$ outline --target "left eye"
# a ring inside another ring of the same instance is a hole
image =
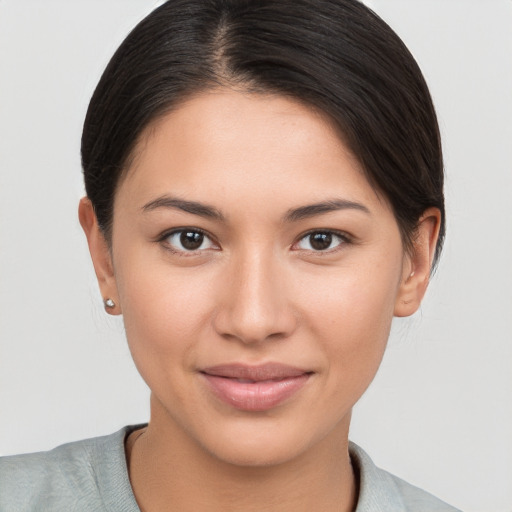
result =
[[[190,229],[184,229],[173,232],[164,239],[174,250],[182,252],[187,252],[204,250],[213,248],[216,246],[207,235],[201,231]]]
[[[316,231],[308,234],[298,241],[297,246],[298,249],[313,251],[327,251],[333,249],[347,241],[340,235],[329,231]]]

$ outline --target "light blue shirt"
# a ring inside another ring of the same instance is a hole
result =
[[[140,512],[130,484],[126,462],[124,444],[126,436],[139,426],[126,427],[111,435],[65,444],[47,452],[13,456],[0,458],[0,512]],[[457,510],[422,490],[376,467],[368,455],[357,445],[350,443],[350,452],[352,463],[359,476],[360,485],[358,504],[355,512],[457,512]]]

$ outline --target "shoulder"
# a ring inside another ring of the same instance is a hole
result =
[[[124,453],[124,441],[126,434],[135,427],[125,427],[116,433],[106,436],[65,444],[50,451],[37,453],[4,457],[0,457],[0,512],[15,510],[19,512],[40,511],[101,510],[111,510],[108,505],[114,501],[125,500],[128,506],[117,508],[115,510],[137,511],[129,482]]]
[[[352,463],[359,476],[359,498],[356,512],[414,512],[418,511],[427,512],[460,512],[459,510],[449,505],[423,490],[410,484],[399,478],[377,467],[365,451],[353,443],[350,443],[350,452]]]

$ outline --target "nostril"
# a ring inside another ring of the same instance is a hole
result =
[[[276,310],[263,313],[260,311],[256,315],[254,310],[249,312],[244,315],[234,309],[229,309],[218,312],[214,320],[214,328],[217,333],[228,340],[235,340],[247,344],[252,344],[273,341],[277,341],[287,338],[296,330],[297,322],[295,316],[291,311],[284,311],[282,307],[281,311]]]

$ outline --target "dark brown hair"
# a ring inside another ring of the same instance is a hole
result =
[[[326,113],[340,129],[344,140],[361,163],[369,181],[391,204],[406,247],[410,246],[419,218],[428,207],[437,207],[443,215],[436,255],[437,262],[445,233],[442,152],[436,115],[426,83],[416,62],[402,41],[383,20],[357,0],[169,0],[138,24],[118,49],[105,70],[91,100],[85,121],[82,139],[82,161],[87,195],[92,201],[100,225],[108,241],[111,235],[113,201],[117,183],[131,156],[138,138],[151,121],[164,114],[192,94],[219,86],[240,87],[249,92],[281,94],[297,99]]]

